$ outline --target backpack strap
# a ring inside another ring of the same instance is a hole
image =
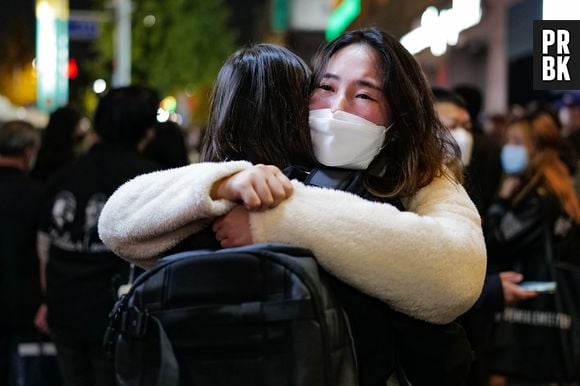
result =
[[[313,169],[312,169],[303,182],[307,185],[349,192],[359,196],[363,196],[367,193],[363,183],[362,171],[335,168],[325,167],[318,167]]]
[[[153,321],[156,326],[158,331],[160,363],[157,379],[155,386],[178,386],[179,382],[179,367],[173,347],[162,325],[158,319],[152,316],[149,316],[151,321]]]
[[[321,166],[312,168],[304,165],[297,164],[286,167],[282,172],[290,179],[295,179],[302,182],[307,185],[350,192],[357,194],[364,192],[362,176],[362,172],[357,170],[344,169]]]
[[[128,307],[129,296],[125,293],[117,302],[109,316],[110,321],[104,337],[103,345],[109,357],[113,358],[116,341],[119,336],[123,336],[123,339],[140,339],[149,332],[154,335],[154,339],[143,340],[142,350],[159,358],[160,364],[155,378],[142,379],[144,374],[137,374],[123,378],[117,377],[118,386],[140,386],[144,385],[159,386],[179,386],[179,367],[173,347],[160,321],[146,311],[141,311],[134,307]]]
[[[304,183],[308,185],[339,190],[346,190],[352,178],[353,172],[349,170],[329,168],[319,168],[321,167],[312,169],[306,178]]]

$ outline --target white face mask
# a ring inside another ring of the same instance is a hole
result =
[[[365,170],[382,148],[386,132],[392,125],[387,128],[375,124],[361,117],[342,111],[332,113],[330,109],[310,110],[309,122],[315,155],[318,161],[323,165],[358,170]]]
[[[470,162],[472,154],[473,148],[473,141],[474,143],[473,135],[471,132],[461,127],[458,127],[451,130],[451,134],[460,149],[462,162],[464,166],[468,166]]]

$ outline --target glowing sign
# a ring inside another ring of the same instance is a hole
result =
[[[68,34],[68,21],[69,5],[68,0],[36,0],[36,59],[37,83],[37,105],[40,110],[47,112],[51,112],[68,102],[68,45],[69,41]]]
[[[448,45],[453,45],[457,44],[459,34],[463,31],[478,24],[480,22],[482,14],[481,7],[481,0],[454,0],[451,8],[439,11],[433,6],[427,8],[424,12],[421,18],[421,25],[408,33],[401,38],[401,42],[410,53],[415,54],[430,46],[433,55],[438,56],[444,54]]]
[[[580,20],[580,2],[577,0],[552,0],[548,1],[544,0],[542,6],[542,20]]]
[[[360,14],[361,8],[361,0],[343,0],[334,12],[330,15],[326,29],[326,39],[329,41],[333,40],[341,34],[356,18]]]

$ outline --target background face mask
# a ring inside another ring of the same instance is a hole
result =
[[[330,109],[310,110],[309,121],[313,145],[316,158],[322,165],[359,170],[365,170],[382,147],[387,129],[355,115],[341,111],[332,113]]]
[[[464,128],[458,127],[451,130],[451,134],[460,149],[462,162],[464,166],[469,165],[473,149],[473,145],[474,141],[472,133]]]
[[[501,153],[501,161],[503,169],[506,174],[514,175],[518,175],[523,173],[526,169],[528,165],[528,156],[527,151],[525,147],[520,145],[511,145],[507,144],[503,146]]]

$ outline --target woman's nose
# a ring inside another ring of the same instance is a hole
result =
[[[337,111],[344,111],[348,112],[348,102],[344,95],[342,94],[336,94],[331,104],[331,110],[333,113]]]

